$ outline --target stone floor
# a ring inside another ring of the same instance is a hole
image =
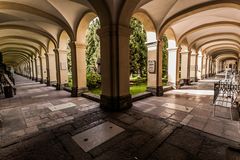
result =
[[[165,93],[163,97],[151,97],[134,103],[134,109],[141,111],[147,114],[149,114],[165,119],[169,119],[181,124],[218,136],[238,142],[240,142],[240,126],[239,115],[237,110],[233,110],[234,120],[230,120],[230,109],[223,107],[217,107],[216,109],[215,116],[213,116],[213,107],[212,103],[213,99],[213,80],[210,80],[201,82],[196,85],[189,86],[185,86],[178,90],[172,90]]]
[[[97,103],[81,97],[76,98],[72,98],[68,92],[62,91],[57,91],[52,87],[46,87],[45,85],[33,82],[17,75],[17,94],[14,98],[8,99],[0,99],[0,112],[4,118],[4,122],[1,128],[0,155],[0,160],[70,160],[74,159],[85,160],[141,160],[139,159],[155,160],[223,160],[227,157],[235,156],[239,158],[239,154],[236,150],[232,151],[229,147],[240,148],[238,136],[233,134],[235,126],[227,119],[211,117],[211,91],[207,91],[208,96],[204,91],[195,94],[191,93],[193,88],[204,88],[200,85],[185,88],[190,95],[185,93],[184,90],[178,91],[169,91],[162,97],[151,97],[134,103],[134,107],[126,111],[115,113],[108,113],[100,109]],[[74,137],[85,132],[90,133],[83,141],[90,141],[91,138],[95,138],[99,135],[90,131],[97,126],[99,134],[106,141],[85,152],[76,142]],[[121,128],[121,132],[111,135],[106,133],[111,133],[112,126],[108,128],[102,128],[102,132],[100,126],[106,122],[115,125]],[[219,111],[225,116],[224,111]],[[230,134],[228,138],[224,136]],[[113,137],[108,140],[108,136]]]

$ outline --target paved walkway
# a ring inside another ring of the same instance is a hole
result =
[[[213,104],[212,106],[213,98],[213,80],[202,81],[196,85],[182,87],[182,89],[169,91],[165,93],[163,97],[151,97],[134,103],[134,109],[141,111],[148,114],[154,115],[154,116],[175,121],[181,124],[218,136],[238,142],[240,142],[240,124],[238,111],[234,109],[234,121],[230,120],[230,108],[218,107],[216,108],[215,117],[213,117]]]
[[[207,95],[199,95],[201,92],[197,95],[184,93],[184,90],[167,92],[164,97],[152,97],[134,103],[133,109],[118,113],[107,113],[101,110],[96,102],[91,101],[81,97],[76,98],[72,98],[68,92],[62,91],[57,91],[52,87],[47,87],[43,84],[36,83],[16,75],[17,87],[17,96],[10,99],[0,99],[0,113],[3,114],[4,122],[1,129],[0,154],[0,160],[7,160],[70,160],[74,159],[85,160],[139,160],[137,159],[156,160],[160,159],[165,160],[190,160],[194,159],[205,160],[223,160],[229,156],[239,156],[239,153],[231,151],[228,147],[240,148],[238,139],[230,140],[223,136],[215,136],[202,131],[211,121],[210,105],[205,105],[211,103],[211,96]],[[202,125],[202,120],[205,114],[209,115],[206,124]],[[215,127],[210,123],[208,128]],[[187,87],[188,93],[192,87]],[[211,94],[211,90],[206,93]],[[200,86],[193,86],[197,88]]]
[[[81,116],[87,114],[89,110],[99,110],[99,104],[90,100],[80,97],[76,98],[70,97],[70,93],[63,91],[56,91],[56,89],[52,87],[48,87],[44,84],[41,84],[19,76],[16,76],[17,95],[13,97],[15,98],[3,99],[0,100],[0,114],[3,116],[4,120],[0,135],[1,137],[1,144],[8,143],[9,139],[11,141],[17,138],[33,134],[37,132],[53,126],[61,125]],[[59,110],[54,110],[54,106],[60,108]]]

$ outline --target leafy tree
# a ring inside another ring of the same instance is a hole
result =
[[[144,29],[143,25],[140,21],[135,18],[131,18],[130,24],[130,28],[132,32],[132,33],[130,36],[129,46],[130,48],[130,73],[133,74],[140,74],[141,77],[146,76],[147,58],[147,47],[145,43],[146,43],[146,32]]]
[[[69,53],[67,55],[67,59],[68,71],[71,75],[72,73],[72,67],[71,54],[70,47],[68,46]]]
[[[100,22],[98,18],[95,18],[90,24],[87,32],[86,39],[87,48],[86,49],[86,55],[87,73],[87,85],[89,89],[98,88],[100,87],[101,81],[101,77],[99,73],[97,71],[97,65],[98,60],[100,57],[100,41],[99,37],[96,32],[100,27]]]
[[[89,28],[87,32],[86,39],[87,43],[86,54],[87,72],[87,73],[96,72],[97,72],[97,61],[100,57],[100,41],[99,37],[96,32],[100,27],[100,22],[98,18],[96,18],[90,23]]]
[[[163,74],[163,78],[167,80],[168,70],[168,50],[167,52],[168,44],[168,40],[166,36],[164,35],[162,39],[164,43],[164,45],[162,49],[163,58],[162,59]]]

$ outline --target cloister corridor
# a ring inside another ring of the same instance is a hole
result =
[[[115,159],[167,159],[174,157],[177,159],[193,159],[198,157],[200,159],[224,159],[228,145],[238,147],[240,139],[239,121],[233,121],[229,120],[229,112],[225,107],[217,110],[218,117],[212,117],[213,82],[216,81],[214,78],[201,81],[187,86],[183,86],[182,89],[166,91],[162,97],[153,96],[145,99],[134,102],[132,108],[126,111],[113,113],[105,112],[100,108],[98,103],[82,97],[71,97],[69,92],[62,90],[57,92],[54,87],[50,87],[28,79],[19,75],[15,75],[17,90],[18,94],[11,99],[0,99],[0,113],[3,115],[4,121],[0,134],[1,138],[1,145],[0,156],[2,160],[19,159],[98,159],[106,160]],[[123,128],[123,132],[111,139],[89,151],[85,152],[70,138],[78,133],[103,123],[105,122],[111,122]]]
[[[240,158],[240,0],[0,0],[0,160],[235,160]]]

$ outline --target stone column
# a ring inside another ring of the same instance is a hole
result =
[[[35,61],[34,59],[31,60],[32,64],[32,74],[33,76],[32,75],[32,80],[36,80],[36,74]]]
[[[156,42],[158,42],[157,47],[157,82],[156,95],[158,96],[162,96],[163,94],[163,90],[162,75],[162,56],[163,58],[162,48],[164,45],[164,43],[162,39],[161,39]]]
[[[184,80],[184,84],[189,84],[190,80],[190,60],[189,51],[185,51],[181,52],[181,79],[182,79]]]
[[[150,93],[156,94],[157,75],[156,72],[157,68],[156,70],[157,60],[157,43],[156,41],[154,42],[149,43],[147,44],[148,50],[147,60],[148,58],[147,65],[147,91],[152,92]]]
[[[35,68],[36,78],[35,80],[37,83],[39,75],[38,67],[38,63],[37,60],[38,62],[37,58],[38,60],[37,56],[34,60],[35,60]]]
[[[87,88],[86,67],[86,46],[87,45],[74,42],[70,42],[69,45],[71,47],[71,51],[72,69],[72,75],[73,83],[72,92],[72,96],[75,97],[80,96],[80,95],[88,90]]]
[[[192,53],[190,59],[191,57],[190,65],[191,63],[190,68],[190,80],[194,80],[196,83],[197,79],[197,57],[198,57],[197,53],[193,52]]]
[[[196,70],[197,68],[197,80],[200,79],[202,79],[202,64],[203,58],[201,57],[204,57],[200,54],[198,54],[198,60]]]
[[[216,61],[216,69],[215,67],[216,71],[215,69],[217,75],[217,73],[218,73],[220,69],[220,65],[219,61]]]
[[[43,83],[43,70],[42,61],[42,57],[40,56],[38,57],[39,59],[38,65],[40,66],[39,71],[40,75],[39,73],[40,80],[39,78],[40,83]]]
[[[238,72],[240,72],[240,57],[238,60]]]
[[[68,74],[67,59],[67,55],[68,51],[64,50],[55,49],[54,51],[56,54],[56,61],[57,77],[57,84],[56,88],[57,90],[61,90],[64,86],[64,85],[68,83]]]
[[[110,26],[105,26],[98,30],[98,34],[100,38],[101,50],[101,64],[102,90],[100,106],[104,109],[114,111],[121,110],[126,108],[130,108],[132,106],[131,97],[129,90],[130,65],[129,62],[129,41],[130,31],[129,27],[122,26],[118,25],[114,25]]]
[[[196,83],[198,80],[198,60],[199,56],[197,52],[196,54],[195,59],[195,67],[194,65],[195,73],[195,79],[194,79]]]
[[[209,57],[207,55],[206,57],[205,61],[206,59],[205,64],[205,78],[208,78],[208,74],[209,64],[209,59],[208,61]]]
[[[56,66],[55,54],[52,54],[48,53],[47,55],[46,53],[47,62],[47,66],[48,66],[47,70],[48,74],[47,81],[47,85],[50,86],[57,83],[57,79]]]
[[[46,74],[47,72],[46,82],[47,86],[50,86],[50,78],[49,65],[49,58],[48,53],[45,53],[46,61]]]
[[[188,50],[188,55],[187,68],[187,84],[190,84],[191,80],[190,78],[191,64],[191,56],[192,52],[190,48]]]
[[[31,71],[31,60],[28,60],[28,64],[27,62],[28,66],[28,73],[29,77],[27,78],[31,79],[32,76]]]
[[[180,50],[182,49],[180,49],[176,47],[177,48],[168,48],[168,85],[172,86],[175,89],[179,88],[179,58]]]
[[[42,57],[41,55],[42,65],[42,72],[43,78],[42,76],[43,83],[46,83],[47,79],[47,68],[46,57],[44,54]]]

